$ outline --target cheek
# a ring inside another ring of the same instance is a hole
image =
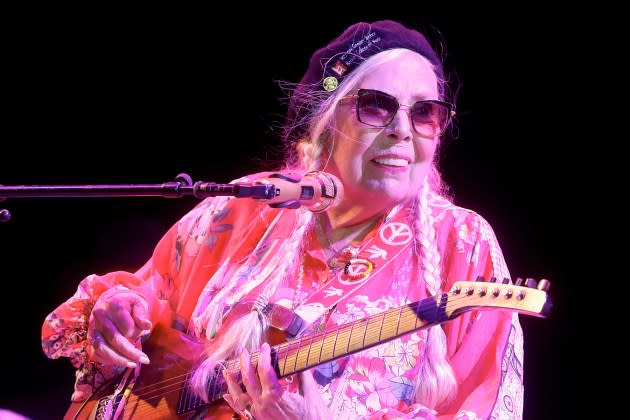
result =
[[[412,190],[415,190],[421,187],[423,181],[429,172],[437,151],[438,142],[429,140],[420,140],[415,147],[415,157],[416,155],[415,163],[410,173],[410,185]]]
[[[362,130],[358,130],[354,127],[350,127],[351,124],[346,124],[343,131],[339,131],[336,137],[333,153],[333,158],[339,167],[355,167],[363,162],[363,158],[366,152],[374,140],[373,135]]]
[[[434,160],[437,149],[439,143],[438,139],[433,140],[425,139],[421,139],[417,141],[415,148],[416,158],[416,162],[423,163],[430,163]]]

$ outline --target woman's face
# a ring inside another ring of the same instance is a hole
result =
[[[342,182],[345,190],[344,199],[346,205],[367,207],[377,211],[382,211],[418,193],[423,181],[429,170],[435,154],[439,133],[432,136],[424,136],[415,131],[411,123],[408,106],[401,106],[390,124],[382,128],[372,127],[357,120],[356,113],[356,100],[347,99],[339,103],[336,114],[336,130],[333,135],[334,141],[331,157],[324,170],[338,176]],[[366,76],[351,93],[356,93],[358,89],[369,89],[381,91],[395,97],[400,105],[413,105],[417,100],[430,99],[439,99],[437,78],[430,63],[419,55],[410,51],[406,51],[395,59],[378,67]]]

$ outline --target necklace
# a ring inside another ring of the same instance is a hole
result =
[[[337,270],[344,267],[352,258],[357,258],[359,251],[359,246],[351,245],[358,238],[364,236],[381,218],[377,218],[366,225],[356,230],[344,239],[341,246],[332,243],[324,227],[320,218],[317,218],[315,222],[315,229],[318,237],[326,243],[322,249],[326,258],[328,267],[332,270]],[[326,224],[327,230],[331,231],[329,224]]]
[[[325,232],[319,217],[315,215],[314,225],[314,232],[318,237],[326,242],[327,246],[322,248],[329,268],[334,271],[344,267],[353,258],[357,258],[360,248],[359,246],[351,246],[350,244],[362,234],[370,231],[381,218],[384,223],[388,223],[395,213],[399,210],[400,206],[398,205],[392,209],[382,218],[378,217],[363,227],[357,230],[344,240],[343,247],[338,247],[334,246]],[[301,292],[303,283],[304,271],[304,255],[298,265],[298,275],[296,287],[293,292],[292,310],[294,310],[303,304],[302,294]],[[331,249],[333,253],[326,252]],[[327,225],[330,231],[330,224]]]
[[[301,306],[302,302],[301,292],[303,280],[304,272],[304,264],[302,260],[299,264],[297,284],[295,289],[293,293],[293,297],[292,308],[294,310],[300,306]]]
[[[327,264],[330,269],[334,271],[344,267],[351,259],[357,257],[359,250],[359,246],[350,246],[349,244],[361,234],[367,227],[371,227],[374,223],[370,223],[366,228],[360,229],[353,233],[350,238],[345,240],[342,250],[333,245],[326,235],[319,219],[314,222],[316,234],[319,238],[323,238],[328,245],[322,249],[327,260]],[[294,289],[293,296],[292,309],[294,310],[302,305],[303,301],[302,296],[302,290],[304,274],[304,258],[299,264],[296,288]],[[329,255],[328,249],[332,250],[332,254]]]

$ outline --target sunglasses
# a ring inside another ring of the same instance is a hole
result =
[[[388,126],[393,120],[401,106],[409,108],[409,113],[413,128],[418,134],[428,137],[433,137],[440,134],[445,130],[455,113],[452,104],[437,100],[420,100],[411,105],[401,105],[395,97],[382,91],[367,89],[359,89],[356,95],[348,96],[356,99],[356,113],[358,121],[367,125],[380,128]]]

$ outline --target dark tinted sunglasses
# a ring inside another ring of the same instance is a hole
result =
[[[405,107],[409,108],[409,114],[414,130],[421,135],[429,137],[441,134],[447,127],[451,119],[455,114],[452,104],[437,100],[420,100],[411,105],[401,105],[395,97],[384,92],[376,90],[366,89],[360,89],[356,95],[351,95],[350,98],[356,98],[356,109],[357,119],[364,124],[376,127],[385,127],[390,124],[401,107]]]

